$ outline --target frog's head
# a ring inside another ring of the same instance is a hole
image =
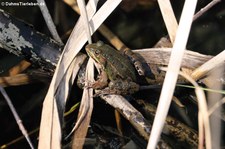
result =
[[[103,53],[105,48],[105,44],[101,41],[96,42],[98,43],[89,44],[85,47],[87,54],[98,63],[101,64],[103,59],[105,59],[104,57],[104,53]]]

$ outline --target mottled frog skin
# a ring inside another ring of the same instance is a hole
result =
[[[135,83],[136,81],[136,74],[135,69],[128,57],[122,54],[118,51],[108,45],[103,43],[104,42],[99,41],[99,42],[92,44],[90,44],[86,46],[86,50],[88,54],[96,63],[100,64],[101,68],[101,72],[98,80],[92,84],[91,88],[92,87],[95,89],[103,89],[100,94],[131,94],[139,90],[139,85]]]

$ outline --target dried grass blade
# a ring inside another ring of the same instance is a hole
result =
[[[60,102],[56,100],[54,96],[56,91],[57,90],[59,85],[71,64],[74,58],[83,46],[87,40],[85,33],[83,22],[79,19],[67,43],[61,56],[57,66],[47,95],[45,99],[44,104],[42,115],[41,125],[39,137],[39,148],[52,148],[56,149],[61,147],[61,130],[60,119],[58,111],[58,104],[63,101],[60,101]],[[92,27],[93,33],[102,23],[108,16],[118,5],[121,1],[122,0],[107,0],[93,18],[92,17],[95,13],[91,7],[90,4],[87,5],[88,15],[89,18],[92,18],[90,22],[92,23]],[[63,100],[65,99],[60,99]]]
[[[93,109],[93,89],[89,88],[90,89],[85,88],[83,92],[81,103],[79,111],[79,116],[76,124],[74,128],[75,132],[73,140],[72,147],[74,149],[82,149],[85,139],[90,121]],[[94,67],[92,59],[89,59],[87,66],[86,73],[86,80],[94,81]]]
[[[28,84],[32,82],[32,81],[27,74],[19,74],[17,75],[16,75],[8,77],[0,77],[0,84],[2,87],[13,86]]]
[[[50,86],[43,105],[42,114],[42,115],[39,138],[39,143],[38,147],[41,148],[55,148],[53,149],[61,148],[61,129],[63,114],[64,110],[65,102],[68,96],[72,82],[74,82],[74,77],[78,71],[81,64],[82,64],[86,57],[87,56],[83,54],[76,57],[72,62],[67,71],[59,83],[59,84],[55,89],[54,83],[56,82],[51,82]]]
[[[204,133],[205,133],[205,139],[206,147],[207,149],[211,149],[212,146],[211,139],[210,125],[209,120],[208,109],[206,100],[205,95],[203,90],[197,83],[193,78],[184,73],[180,72],[180,74],[184,77],[190,82],[194,85],[195,89],[195,91],[198,101],[199,115],[198,113],[199,119],[198,117],[199,121],[199,140],[200,144],[198,145],[201,145],[203,138]],[[201,148],[201,146],[198,147]],[[204,128],[204,132],[203,131]]]
[[[169,0],[158,0],[158,2],[163,18],[166,25],[167,30],[170,38],[171,42],[174,43],[177,29],[178,25],[177,21],[174,14],[171,4]]]
[[[225,104],[225,97],[220,100],[216,102],[218,103],[213,104],[215,105],[211,107],[208,112],[209,116],[212,114],[214,113],[212,112],[215,112],[218,108],[224,104]]]
[[[221,111],[222,111],[222,107],[220,106],[218,106],[216,111],[214,111],[214,112],[210,117],[210,127],[212,131],[211,132],[212,144],[212,148],[220,148],[221,141],[222,127],[221,123],[221,119],[218,119],[218,115],[219,116],[223,115]],[[207,96],[208,98],[208,107],[212,107],[213,106],[219,102],[223,96],[222,94],[218,94],[213,92],[208,92]],[[224,70],[224,66],[225,66],[224,64],[223,67],[218,67],[213,70],[209,75],[208,78],[214,80],[218,80],[218,78],[223,78]],[[223,88],[223,86],[221,82],[217,81],[208,81],[211,82],[206,85],[211,89],[216,90],[222,90]],[[210,115],[209,112],[207,113]]]
[[[132,51],[138,54],[148,63],[156,64],[161,65],[168,65],[170,56],[171,54],[172,48],[151,48],[147,49],[140,49],[134,50]],[[204,55],[199,53],[188,50],[186,50],[182,60],[182,67],[186,67],[188,68],[195,69],[206,62],[207,61],[213,57],[213,56],[208,55]]]
[[[223,51],[208,61],[202,65],[198,68],[194,70],[191,76],[196,80],[200,79],[200,78],[205,76],[208,72],[220,65],[222,65],[220,64],[224,65],[225,57],[225,50],[223,50]]]
[[[169,63],[168,68],[163,85],[157,110],[155,118],[153,124],[152,132],[151,133],[148,144],[148,149],[154,149],[156,146],[163,127],[164,125],[165,119],[167,115],[171,101],[175,86],[178,75],[185,49],[192,22],[192,20],[197,2],[197,0],[191,0],[193,1],[186,0],[184,6],[181,17],[180,23],[178,27],[176,38],[174,44]]]
[[[89,25],[89,18],[88,20],[87,10],[86,9],[84,0],[77,0],[78,5],[80,10],[82,21],[83,19],[83,23],[85,27],[86,35],[88,39],[88,43],[91,44],[92,42],[91,37],[91,33]],[[97,9],[95,8],[94,8],[95,10]]]
[[[71,132],[72,133],[74,129],[75,131],[74,137],[73,139],[72,148],[77,149],[82,149],[85,141],[85,139],[90,121],[93,109],[93,89],[89,89],[85,88],[83,92],[81,103],[79,111],[77,123]],[[77,2],[81,13],[81,17],[83,20],[85,27],[86,35],[88,39],[88,43],[91,44],[92,42],[91,37],[91,33],[90,29],[89,24],[87,13],[84,0],[78,0]],[[94,81],[94,69],[93,62],[90,58],[87,65],[85,79],[88,80]],[[96,10],[96,7],[93,9]]]

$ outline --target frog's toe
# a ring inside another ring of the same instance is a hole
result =
[[[94,93],[93,97],[98,97],[102,95],[106,95],[111,94],[111,93],[108,87],[106,88],[105,88],[102,90],[95,90],[95,95]]]
[[[87,80],[85,80],[85,81],[84,85],[85,83],[84,88],[92,88],[92,85],[94,82]]]
[[[99,97],[101,94],[100,93],[96,93],[92,96],[95,97]]]

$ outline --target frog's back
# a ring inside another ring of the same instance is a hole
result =
[[[136,78],[135,69],[128,57],[124,55],[120,52],[107,45],[106,44],[104,50],[103,48],[105,55],[106,60],[107,58],[107,65],[106,63],[107,70],[106,70],[109,75],[109,79],[112,80],[116,80],[119,76],[122,79],[128,79],[134,81],[136,81]]]

